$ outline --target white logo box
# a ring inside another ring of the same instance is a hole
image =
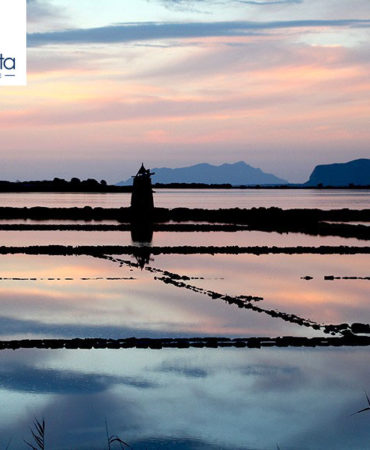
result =
[[[26,49],[26,29],[27,27],[26,0],[0,0],[0,87],[5,86],[23,86],[27,84]]]

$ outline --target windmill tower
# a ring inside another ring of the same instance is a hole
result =
[[[142,164],[138,172],[134,177],[132,194],[131,201],[131,206],[132,216],[134,220],[144,221],[151,218],[154,208],[153,192],[152,187],[151,181],[151,177],[155,173],[151,173],[150,170],[145,169],[144,165]]]

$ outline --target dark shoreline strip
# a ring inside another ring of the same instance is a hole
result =
[[[219,254],[252,254],[257,255],[280,254],[338,254],[342,255],[361,254],[370,254],[370,246],[359,247],[351,246],[322,246],[314,247],[310,246],[282,247],[253,246],[249,247],[229,246],[173,246],[153,247],[147,246],[143,247],[129,246],[75,246],[49,245],[47,246],[29,246],[25,247],[5,246],[0,246],[0,255],[15,254],[44,255],[87,255],[99,257],[108,254],[113,255],[118,255],[122,254],[138,256],[168,254],[208,254],[212,255]]]
[[[344,346],[359,347],[370,346],[370,336],[355,336],[336,337],[316,337],[312,338],[300,337],[282,337],[272,338],[266,337],[232,338],[215,337],[197,338],[181,338],[175,339],[167,338],[153,339],[147,338],[107,339],[96,339],[92,338],[82,339],[45,339],[23,340],[0,341],[0,350],[37,349],[130,349],[134,348],[139,349],[164,349],[168,348],[175,349],[198,348],[226,348],[230,347],[239,348],[252,348],[275,347],[279,348],[290,347],[340,347]]]

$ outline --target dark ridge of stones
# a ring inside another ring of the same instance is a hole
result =
[[[166,284],[170,284],[176,287],[183,288],[197,293],[206,295],[215,300],[219,299],[229,304],[235,305],[240,308],[250,309],[258,313],[263,313],[275,318],[279,318],[287,322],[294,323],[300,326],[310,327],[315,330],[334,335],[338,333],[342,333],[347,332],[348,325],[345,327],[333,325],[321,325],[310,320],[302,318],[293,314],[289,314],[274,310],[267,310],[251,304],[253,302],[263,301],[263,297],[242,295],[238,296],[230,296],[184,283],[183,280],[187,280],[191,277],[183,276],[149,266],[144,269],[153,273],[159,273],[164,276],[158,277],[154,277],[155,280],[159,280]],[[129,261],[109,256],[105,256],[106,259],[123,264],[134,265],[138,268],[138,264],[134,264]]]
[[[295,209],[285,210],[274,207],[269,208],[258,208],[244,209],[236,208],[224,209],[176,208],[172,209],[162,208],[155,208],[153,218],[155,222],[166,222],[171,221],[180,222],[189,221],[215,223],[244,224],[252,224],[265,225],[271,223],[279,225],[293,224],[299,222],[306,225],[326,221],[339,221],[343,222],[353,221],[370,222],[370,209],[357,210],[347,209],[331,210],[309,209]],[[131,209],[127,207],[123,208],[106,208],[86,206],[82,208],[75,207],[69,208],[50,208],[37,206],[39,207],[0,207],[0,219],[64,220],[115,220],[128,223],[132,221]]]
[[[349,222],[353,221],[370,222],[370,209],[360,210],[342,209],[338,210],[298,209],[283,210],[279,208],[261,208],[241,209],[237,208],[213,210],[205,209],[173,208],[175,209],[155,208],[151,218],[153,223],[154,231],[239,231],[241,225],[251,230],[282,233],[293,232],[324,236],[336,236],[369,240],[370,236],[370,227],[363,225],[354,225],[342,223],[326,223],[330,222]],[[40,207],[22,208],[0,207],[0,220],[12,219],[53,220],[82,220],[87,221],[112,220],[119,221],[121,225],[47,225],[42,229],[57,230],[106,231],[131,229],[129,224],[134,223],[134,218],[131,208],[106,208],[86,206],[82,208],[52,208]],[[42,230],[41,225],[32,225],[27,228],[27,224],[2,224],[0,230],[12,229],[25,230],[35,229]],[[195,222],[206,222],[206,224],[183,224],[188,221]],[[164,223],[169,221],[182,223],[172,224]]]
[[[370,334],[370,326],[369,324],[353,323],[350,328],[353,333],[358,334],[364,333],[365,334]]]
[[[318,236],[334,236],[346,238],[354,238],[362,240],[370,240],[370,227],[362,225],[335,224],[319,223],[314,226],[308,227],[298,223],[284,227],[275,225],[259,225],[209,224],[176,224],[153,224],[153,232],[227,232],[250,231],[276,232],[281,233],[297,232],[309,235]],[[114,231],[118,232],[131,231],[133,227],[129,224],[118,224],[120,225],[106,224],[0,224],[0,231],[80,231],[91,232],[95,231],[104,232]]]
[[[339,224],[328,223],[322,222],[318,222],[316,230],[312,230],[312,233],[307,230],[306,234],[314,234],[322,236],[335,236],[347,238],[354,238],[364,240],[370,240],[370,226],[365,225]]]
[[[300,233],[313,236],[320,236],[324,237],[329,236],[347,238],[353,238],[361,240],[370,240],[370,226],[362,225],[340,224],[321,222],[303,223],[299,221],[285,224],[275,224],[277,223],[258,225],[249,224],[249,230],[256,230],[268,232],[289,233],[289,232]]]
[[[7,277],[0,277],[0,281],[78,281],[126,281],[137,280],[133,277],[91,277],[73,278],[69,277],[61,278],[56,278],[52,277],[46,278],[39,278],[31,277],[33,278]]]
[[[183,277],[179,276],[173,277],[164,276],[162,277],[154,277],[155,280],[161,281],[166,284],[170,284],[180,288],[183,288],[198,293],[207,295],[213,299],[220,299],[225,301],[230,304],[235,304],[241,307],[245,307],[246,303],[254,301],[255,302],[262,301],[264,298],[257,296],[248,296],[244,295],[231,297],[233,296],[221,294],[210,290],[206,290],[202,288],[187,284],[180,280],[192,279],[188,277]]]
[[[130,208],[103,208],[86,206],[82,208],[75,207],[69,208],[52,208],[36,206],[36,207],[25,207],[21,208],[13,207],[0,207],[0,219],[18,219],[49,220],[119,220],[126,218],[123,222],[130,222]]]
[[[341,276],[335,276],[331,275],[329,276],[324,276],[324,280],[328,281],[339,280],[370,280],[370,277],[366,277],[350,276],[345,276],[339,277]]]
[[[112,224],[34,224],[0,224],[0,231],[85,231],[89,232],[96,231],[104,232],[109,231],[131,231],[132,227],[130,224],[120,224],[116,225]],[[233,232],[250,230],[250,227],[246,225],[220,224],[153,224],[153,231],[162,232]]]
[[[326,281],[343,280],[370,280],[370,277],[352,276],[342,276],[326,275],[328,276],[324,276],[324,280]],[[309,281],[313,279],[313,277],[307,275],[300,278],[303,280]]]
[[[167,213],[170,220],[181,222],[189,220],[195,221],[212,222],[216,222],[265,226],[267,229],[272,224],[278,227],[300,223],[302,225],[310,226],[315,223],[329,221],[339,221],[343,222],[356,221],[366,222],[370,221],[370,209],[358,210],[343,209],[337,210],[303,209],[293,209],[285,210],[274,207],[269,208],[260,208],[242,209],[238,208],[211,210],[207,209],[197,209],[177,208],[169,210],[161,210],[160,213]]]
[[[196,277],[184,275],[181,275],[167,271],[160,271],[163,273],[164,277],[167,277],[173,280],[182,280],[186,281],[193,280],[204,280],[204,277]],[[158,271],[158,270],[159,269],[155,270]],[[149,266],[148,269],[149,271]]]
[[[202,348],[218,348],[233,347],[240,348],[287,347],[339,347],[346,346],[359,347],[370,346],[370,336],[360,336],[350,335],[340,337],[316,337],[312,338],[287,336],[274,338],[264,337],[234,338],[215,337],[170,339],[171,338],[153,339],[148,338],[108,339],[96,339],[92,338],[82,339],[78,338],[69,340],[65,339],[42,339],[20,340],[0,341],[0,350],[39,349],[128,349],[132,348],[143,349],[161,349],[166,348],[179,349]]]
[[[332,236],[346,238],[355,238],[361,240],[370,240],[370,227],[362,225],[332,224],[320,223],[310,227],[304,226],[300,223],[283,227],[275,224],[271,225],[259,225],[207,224],[176,224],[153,224],[152,231],[155,232],[227,232],[250,231],[276,232],[281,234],[290,232],[299,233],[316,236]],[[110,225],[104,224],[6,224],[0,224],[0,231],[75,231],[94,232],[92,231],[107,232],[112,231],[119,232],[132,231],[132,226],[129,224]]]
[[[278,318],[291,323],[311,328],[318,331],[323,331],[324,333],[333,335],[340,334],[344,336],[353,336],[353,331],[349,324],[342,324],[336,325],[332,324],[326,325],[322,325],[313,321],[298,316],[294,314],[290,314],[274,310],[263,309],[251,303],[253,302],[262,301],[262,297],[240,295],[234,297],[188,284],[183,282],[192,278],[163,270],[155,267],[148,266],[144,269],[150,272],[163,275],[153,279],[161,281],[166,284],[170,284],[176,287],[183,288],[197,293],[206,295],[213,299],[219,299],[229,304],[233,304],[241,308],[250,309],[258,313],[263,313],[268,315],[273,318]],[[103,258],[122,265],[140,267],[138,264],[112,256],[104,255]]]
[[[168,277],[156,277],[154,278],[167,284],[171,284],[177,287],[186,289],[198,293],[206,295],[215,300],[221,300],[231,305],[235,305],[239,308],[243,308],[253,310],[254,312],[266,314],[273,318],[279,318],[287,322],[293,323],[302,326],[310,327],[316,330],[321,330],[327,333],[336,333],[342,331],[332,327],[328,332],[327,326],[323,326],[310,320],[305,319],[293,314],[284,313],[279,311],[264,309],[252,304],[251,302],[263,301],[263,297],[247,296],[244,295],[240,296],[231,296],[196,287]]]
[[[89,255],[99,257],[105,254],[123,254],[139,256],[166,254],[252,254],[256,255],[279,254],[339,254],[343,255],[358,254],[370,254],[370,247],[366,246],[361,247],[351,246],[322,246],[316,247],[308,246],[286,247],[251,246],[249,247],[227,246],[167,246],[155,247],[145,246],[141,247],[131,246],[108,245],[96,246],[76,246],[49,245],[45,246],[29,246],[25,247],[5,246],[0,246],[0,254],[61,255]]]
[[[258,313],[263,313],[269,315],[270,317],[283,319],[285,321],[312,328],[316,330],[321,330],[327,333],[335,334],[336,333],[341,332],[341,329],[336,330],[335,326],[331,326],[329,332],[326,327],[314,322],[295,315],[281,312],[274,310],[268,310],[252,305],[252,302],[262,301],[263,297],[242,295],[238,296],[231,296],[219,293],[194,286],[183,282],[183,280],[188,280],[190,277],[183,276],[152,267],[146,267],[145,269],[150,272],[163,274],[161,277],[154,277],[154,279],[164,282],[166,284],[170,284],[176,287],[183,288],[197,293],[206,295],[215,300],[219,299],[229,304],[233,304],[240,308],[250,309]],[[106,259],[123,264],[133,265],[130,261],[126,261],[118,258],[114,258],[109,256],[105,256]]]

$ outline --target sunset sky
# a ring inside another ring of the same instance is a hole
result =
[[[316,164],[346,161],[370,155],[370,0],[72,0],[28,0],[28,87],[0,87],[1,179],[34,179],[77,176],[81,178],[92,177],[117,182],[133,174],[142,160],[150,167],[177,167],[203,162],[219,164],[241,160],[293,182],[305,182]]]

